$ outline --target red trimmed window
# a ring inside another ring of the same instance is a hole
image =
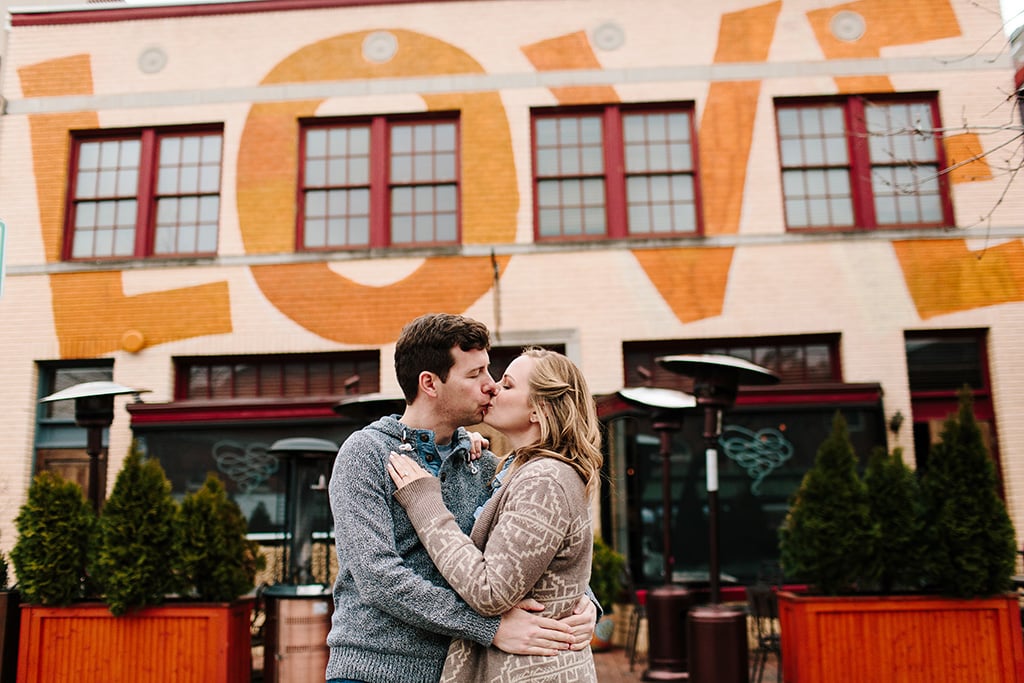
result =
[[[688,391],[690,382],[680,375],[664,369],[655,362],[658,356],[689,354],[711,354],[731,356],[755,363],[778,374],[783,384],[824,384],[842,382],[839,358],[839,335],[803,335],[794,337],[773,337],[714,340],[710,339],[694,340],[640,342],[623,342],[623,351],[626,386],[651,385]]]
[[[346,352],[338,354],[296,354],[269,356],[238,356],[222,358],[175,358],[176,400],[204,399],[209,400],[251,398],[290,398],[372,393],[379,391],[379,351],[367,352]]]
[[[392,118],[379,116],[366,120],[335,122],[312,121],[306,123],[302,132],[302,158],[300,178],[300,213],[297,248],[307,250],[454,244],[459,242],[458,199],[458,120],[452,116],[433,119]]]
[[[786,222],[789,230],[947,226],[954,224],[942,142],[937,99],[935,95],[897,96],[853,96],[837,99],[777,100],[776,111]]]
[[[140,131],[92,133],[75,137],[73,144],[70,197],[64,256],[70,259],[132,258],[214,255],[217,251],[222,147],[221,130],[150,129]]]
[[[570,111],[534,111],[533,118],[535,225],[537,240],[558,240],[695,235],[701,231],[693,107],[681,104],[638,107],[611,105],[598,109]]]

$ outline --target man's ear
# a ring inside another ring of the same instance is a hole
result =
[[[437,385],[439,379],[436,374],[428,371],[420,372],[418,385],[421,392],[428,396],[436,397],[438,392]]]

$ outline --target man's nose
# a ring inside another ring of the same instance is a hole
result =
[[[491,376],[487,372],[487,380],[483,388],[484,393],[489,394],[493,396],[498,394],[500,390],[499,386]]]

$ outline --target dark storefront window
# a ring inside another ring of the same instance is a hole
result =
[[[35,473],[53,471],[70,481],[78,483],[86,496],[90,496],[89,485],[90,458],[86,451],[87,439],[87,428],[77,426],[75,419],[75,400],[63,400],[38,404],[37,411]],[[113,361],[92,359],[87,361],[42,362],[38,363],[39,379],[39,398],[88,382],[113,380]],[[103,447],[99,459],[101,489],[105,489],[107,430],[103,430]]]
[[[627,342],[623,344],[624,386],[645,386],[691,392],[693,379],[668,371],[655,362],[658,357],[685,354],[709,354],[735,356],[770,369],[782,378],[777,386],[740,388],[735,404],[724,410],[718,449],[720,565],[722,573],[742,584],[753,582],[764,565],[778,562],[778,529],[786,516],[790,499],[813,464],[818,449],[830,432],[837,410],[847,419],[853,444],[864,465],[872,447],[886,443],[881,387],[877,384],[852,384],[842,382],[839,334],[820,334],[800,336]],[[650,585],[664,582],[664,503],[660,439],[650,415],[610,395],[599,400],[602,416],[609,428],[606,473],[615,487],[607,487],[602,503],[603,527],[610,528],[616,547],[627,554],[636,582]],[[684,410],[681,430],[673,434],[671,454],[671,551],[675,573],[707,574],[709,562],[709,520],[702,408]]]
[[[718,446],[720,551],[722,572],[745,584],[754,581],[761,565],[778,561],[778,529],[786,514],[791,497],[814,460],[819,446],[828,436],[837,407],[810,405],[767,409],[743,406],[726,411]],[[616,433],[609,438],[621,444],[623,453],[611,455],[624,467],[628,514],[628,556],[637,583],[656,584],[664,582],[662,466],[659,438],[647,417],[630,416],[613,419],[608,428]],[[704,445],[700,412],[693,412],[684,417],[682,429],[673,436],[671,462],[673,555],[675,572],[707,572],[709,559],[709,538]],[[881,404],[840,409],[849,424],[851,438],[863,464],[872,447],[885,441]]]
[[[939,438],[946,418],[958,410],[958,394],[965,387],[969,388],[973,397],[975,415],[990,453],[996,462],[997,472],[1001,473],[995,426],[994,406],[990,389],[985,330],[936,330],[932,331],[909,331],[905,333],[906,359],[913,414],[912,425],[917,471],[927,471],[929,454],[932,446]]]

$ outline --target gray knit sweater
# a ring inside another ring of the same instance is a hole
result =
[[[385,417],[350,436],[341,447],[335,463],[329,488],[338,557],[338,574],[334,589],[334,611],[327,641],[330,653],[325,679],[346,678],[372,683],[437,683],[452,636],[489,646],[500,624],[500,617],[483,617],[466,605],[437,571],[402,507],[393,499],[394,485],[385,469],[389,454],[405,441],[414,448],[409,454],[423,465],[427,455],[437,458],[433,432],[407,428],[394,417]],[[473,528],[473,512],[488,499],[496,459],[489,453],[471,465],[467,458],[469,440],[465,430],[459,429],[453,441],[453,452],[442,464],[439,477],[444,502],[466,534]]]

